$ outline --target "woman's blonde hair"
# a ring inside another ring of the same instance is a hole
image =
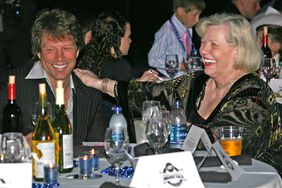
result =
[[[202,18],[196,26],[196,31],[201,38],[205,32],[207,27],[213,25],[226,25],[229,27],[229,31],[225,37],[228,43],[233,43],[237,49],[237,56],[235,61],[234,68],[242,70],[246,72],[252,72],[256,71],[260,68],[262,60],[261,52],[257,44],[256,36],[255,35],[248,20],[241,15],[229,14],[224,13],[222,14],[215,14],[208,17]]]

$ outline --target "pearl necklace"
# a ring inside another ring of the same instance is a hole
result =
[[[245,72],[241,72],[238,74],[232,79],[222,84],[218,83],[214,80],[216,87],[216,89],[223,89],[233,84],[234,83],[241,77],[245,74]]]

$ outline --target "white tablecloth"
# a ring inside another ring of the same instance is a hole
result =
[[[282,183],[281,178],[275,169],[269,165],[263,162],[252,159],[253,164],[250,166],[240,166],[246,171],[237,181],[233,181],[228,183],[204,183],[205,187],[210,188],[219,188],[223,187],[230,188],[282,188]],[[66,176],[70,174],[62,174],[59,178],[60,187],[63,188],[92,188],[99,187],[103,182],[108,181],[114,182],[114,177],[108,175],[104,175],[100,178],[87,180],[67,179]],[[104,159],[100,159],[100,167],[105,168],[109,166],[109,163]],[[212,167],[208,168],[202,168],[201,170],[205,170],[209,171],[213,170],[220,171],[224,171],[224,169],[217,167]],[[131,179],[120,178],[121,185],[129,185],[131,180]],[[71,174],[77,174],[78,170],[76,167]]]

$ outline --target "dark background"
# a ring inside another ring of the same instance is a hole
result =
[[[95,19],[99,13],[109,10],[117,10],[129,20],[131,24],[132,36],[131,35],[132,41],[128,56],[126,57],[132,65],[133,67],[137,67],[147,65],[147,54],[151,47],[153,42],[155,33],[167,19],[171,17],[173,13],[172,8],[172,0],[20,0],[30,3],[34,3],[36,8],[35,12],[45,8],[51,9],[54,8],[59,8],[68,10],[75,14],[78,19],[81,23]],[[206,0],[207,7],[204,11],[201,16],[206,16],[214,13],[231,0]],[[261,3],[262,5],[271,0],[262,0]],[[32,20],[35,18],[31,18],[28,20]]]

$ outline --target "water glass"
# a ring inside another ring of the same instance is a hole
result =
[[[163,146],[165,145],[168,140],[168,130],[167,126],[163,121],[159,119],[160,120],[153,120],[147,125],[146,130],[146,136],[149,144],[154,150],[155,154],[160,154],[162,151]]]
[[[4,163],[15,163],[30,162],[31,156],[31,152],[26,140],[22,133],[12,132],[8,132],[10,133],[5,133],[1,136],[0,149],[0,161]]]
[[[128,147],[128,142],[125,129],[121,128],[107,128],[105,137],[104,142],[105,151],[108,158],[107,158],[110,163],[115,167],[116,178],[115,179],[116,184],[119,185],[119,173],[120,167],[128,158],[128,153],[127,155]]]
[[[221,145],[225,151],[229,156],[234,156],[241,155],[243,142],[243,128],[239,126],[222,126],[224,127],[220,127],[220,141]]]
[[[192,56],[188,57],[187,64],[188,62],[188,72],[190,73],[194,73],[194,72],[203,70],[202,61],[200,57],[198,56]]]
[[[150,120],[158,118],[162,117],[161,116],[161,106],[159,101],[153,100],[147,100],[149,101],[145,101],[143,102],[142,111],[142,119],[146,127],[147,125],[148,124]]]
[[[167,54],[165,60],[165,67],[167,74],[171,77],[169,78],[173,79],[179,70],[179,66],[178,57],[176,54]]]
[[[32,120],[32,125],[35,126],[36,126],[37,121],[38,117],[38,113],[39,114],[41,110],[41,105],[40,107],[39,102],[35,102],[33,106],[32,113],[31,122]],[[52,107],[50,102],[47,102],[47,105],[48,115],[50,119],[51,122],[53,119]]]

